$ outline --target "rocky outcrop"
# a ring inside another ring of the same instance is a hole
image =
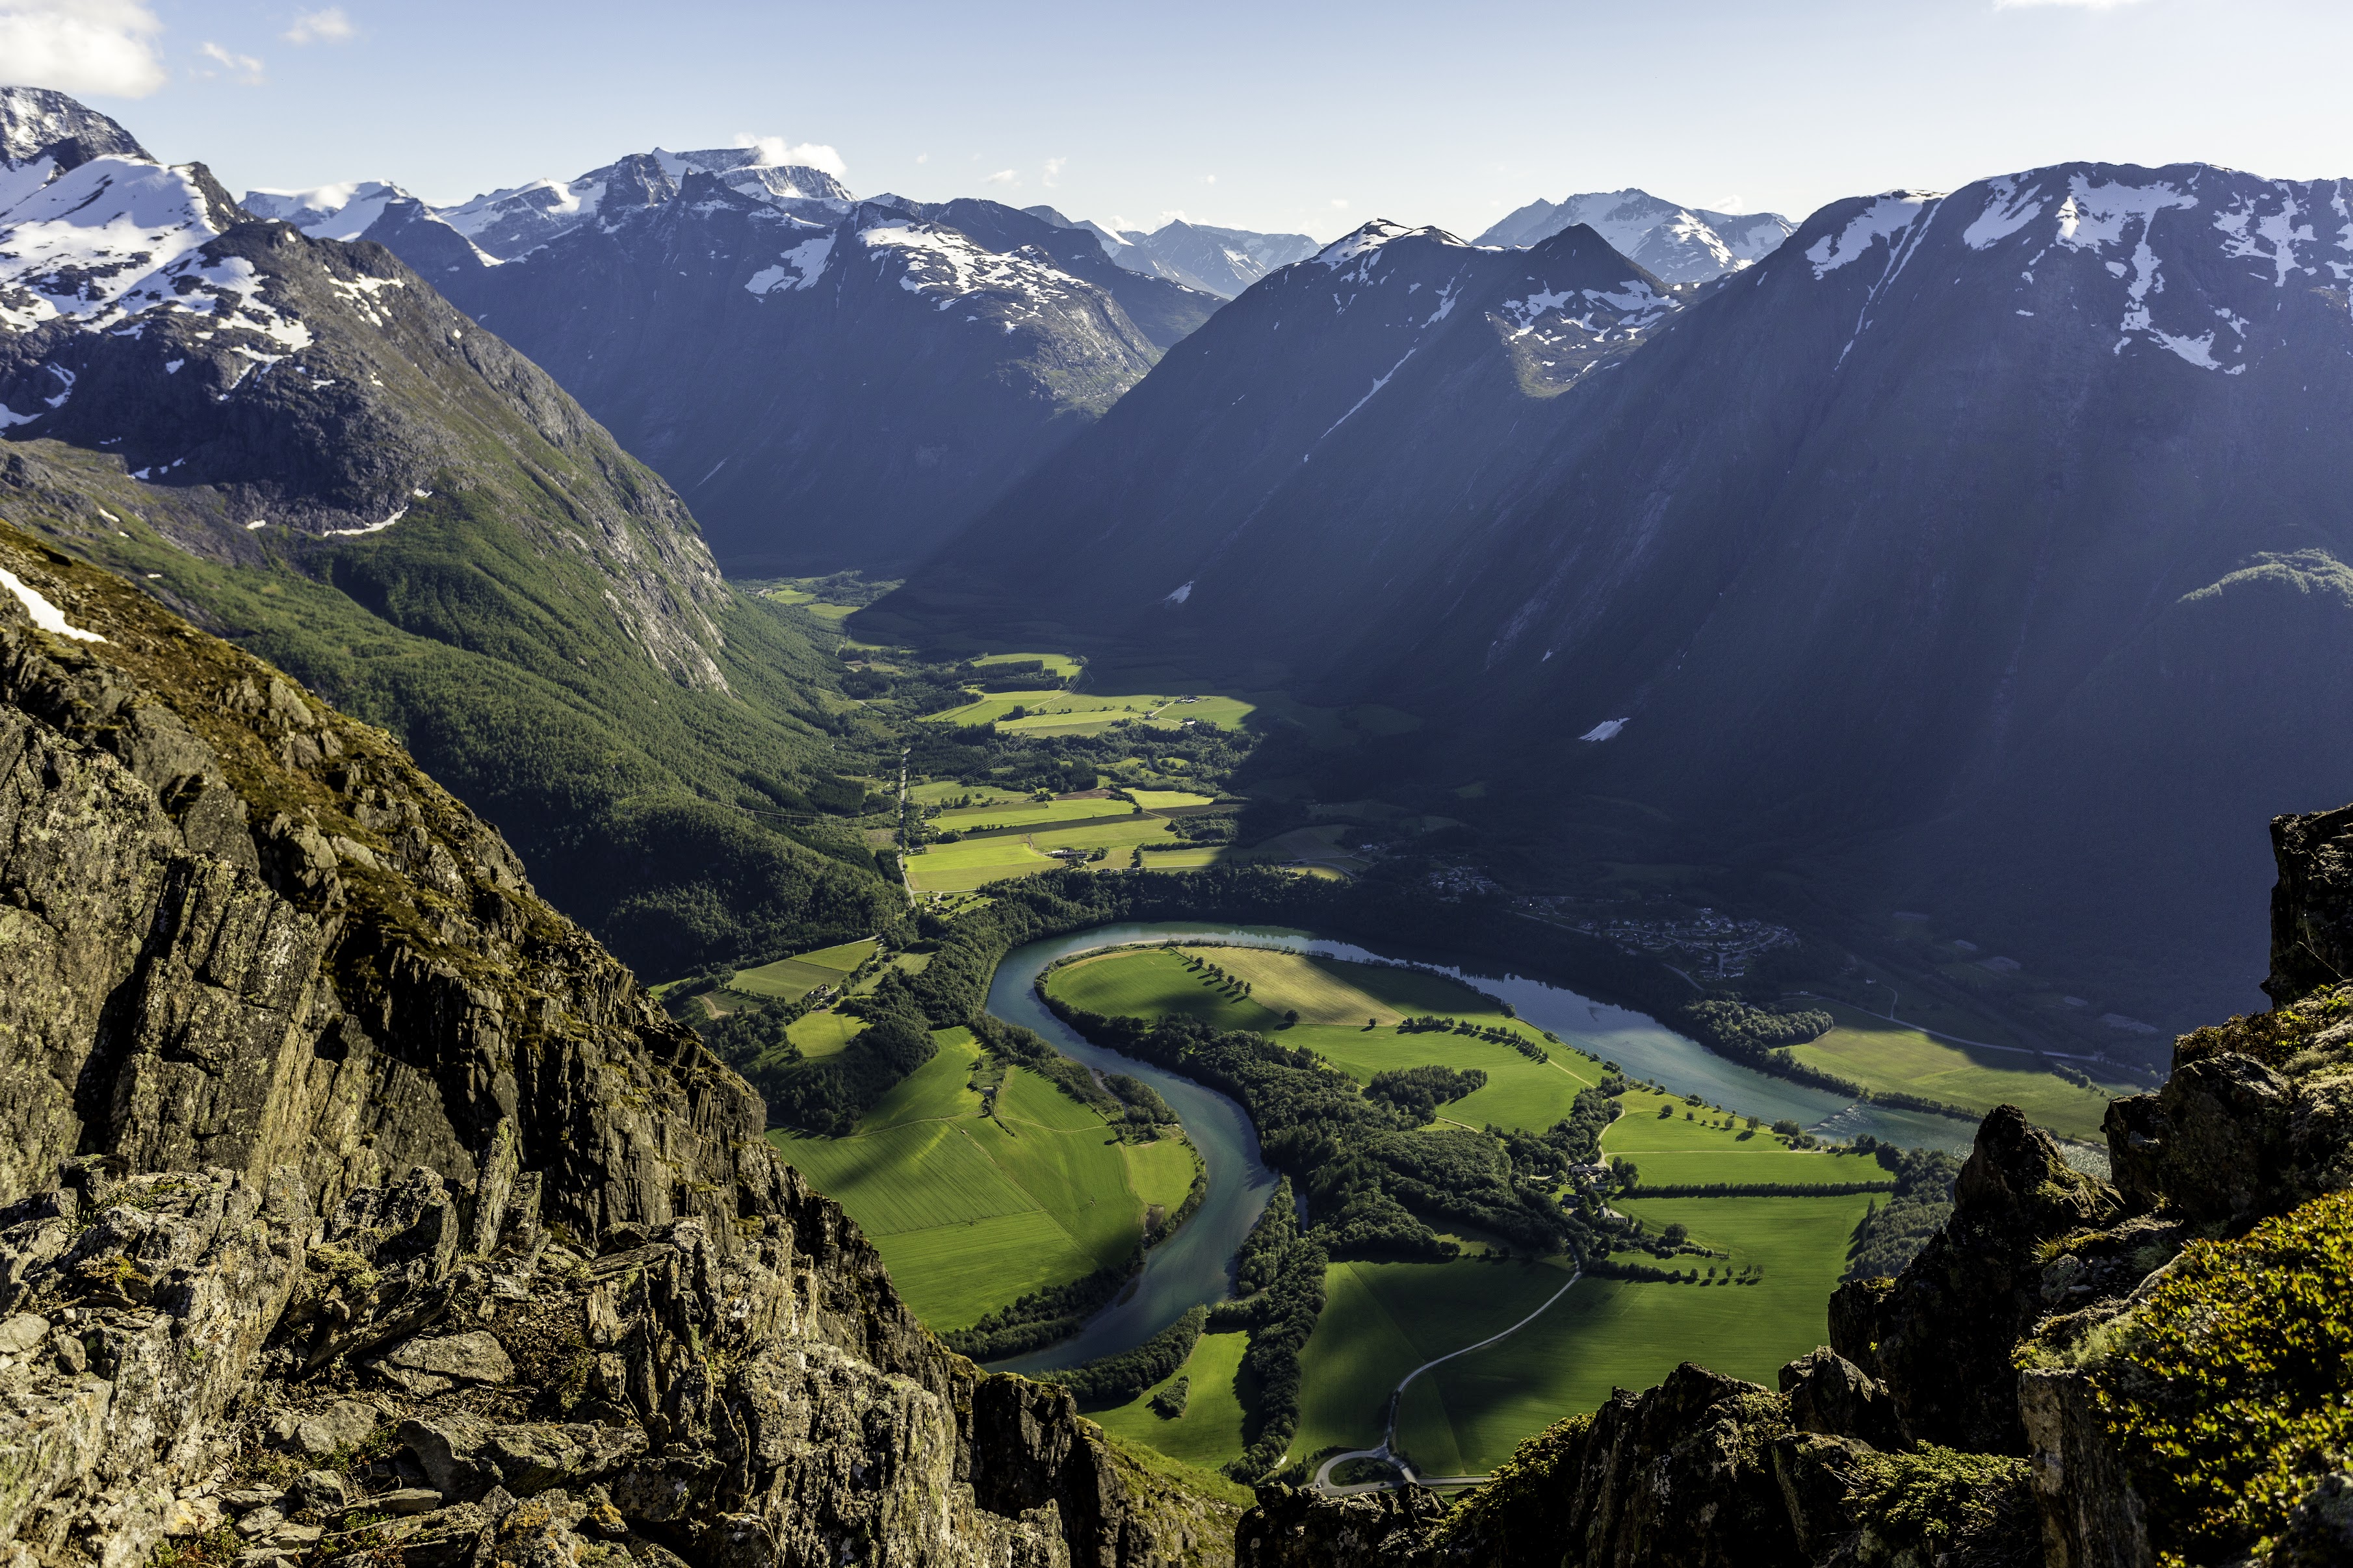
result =
[[[2054,1140],[2031,1126],[2016,1108],[2001,1107],[1986,1117],[1956,1184],[1954,1214],[1945,1228],[1895,1280],[1857,1281],[1840,1287],[1831,1302],[1831,1348],[1886,1386],[1905,1437],[1973,1451],[2021,1453],[2026,1446],[2012,1385],[2011,1356],[2018,1341],[2048,1309],[2042,1243],[2069,1232],[2094,1227],[2121,1206],[2114,1192],[2068,1167]]]
[[[129,586],[0,528],[0,1104],[15,1130],[0,1165],[0,1563],[140,1564],[166,1536],[255,1563],[397,1555],[409,1565],[579,1561],[617,1549],[643,1563],[1138,1564],[1219,1558],[1232,1513],[1145,1474],[1079,1418],[1068,1394],[986,1373],[941,1349],[905,1310],[864,1237],[766,1148],[759,1099],[649,1001],[626,971],[538,900],[500,837],[421,774],[385,734],[340,716],[267,666],[182,624]]]

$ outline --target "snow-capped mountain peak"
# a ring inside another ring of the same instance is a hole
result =
[[[241,205],[256,216],[288,222],[316,237],[354,241],[365,233],[394,203],[416,199],[398,184],[378,181],[343,182],[303,190],[255,189],[248,191]]]
[[[1796,227],[1776,213],[1739,215],[1681,206],[1631,187],[1618,191],[1571,195],[1557,203],[1539,200],[1512,213],[1478,237],[1477,243],[1525,248],[1579,223],[1590,226],[1616,249],[1669,284],[1700,282],[1748,268],[1777,247]]]
[[[151,154],[119,123],[63,93],[37,88],[0,86],[0,169],[16,170],[46,157],[58,166],[68,168],[93,157],[114,156],[153,162]]]

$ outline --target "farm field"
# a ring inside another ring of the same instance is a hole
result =
[[[1888,1180],[1888,1173],[1869,1156],[1789,1148],[1762,1124],[1751,1133],[1743,1117],[1691,1106],[1681,1097],[1636,1089],[1621,1098],[1624,1113],[1602,1133],[1604,1155],[1625,1157],[1638,1165],[1640,1183],[1653,1185],[1724,1183],[1736,1184],[1777,1183],[1841,1184]]]
[[[969,1086],[976,1048],[968,1030],[934,1031],[939,1053],[890,1091],[845,1139],[770,1135],[771,1142],[822,1192],[839,1201],[873,1241],[911,1308],[935,1331],[964,1327],[1025,1292],[1081,1277],[1124,1257],[1142,1235],[1147,1205],[1180,1204],[1193,1176],[1190,1152],[1176,1139],[1139,1146],[1112,1141],[1103,1120],[1033,1074],[1008,1068],[992,1119],[980,1116],[981,1095]]]
[[[1176,729],[1187,721],[1239,731],[1258,704],[1240,697],[1216,695],[1186,696],[1179,693],[1133,693],[1103,694],[1045,687],[1035,690],[989,692],[976,701],[925,717],[924,721],[967,727],[994,722],[1008,732],[1039,735],[1099,733],[1125,720],[1145,728]],[[1006,718],[1016,706],[1026,710],[1021,718]]]
[[[1730,1268],[1761,1264],[1764,1279],[1745,1287],[1584,1279],[1542,1317],[1507,1341],[1431,1369],[1409,1389],[1399,1411],[1398,1445],[1428,1474],[1475,1474],[1489,1471],[1520,1441],[1566,1414],[1596,1408],[1615,1387],[1647,1388],[1688,1359],[1722,1373],[1774,1386],[1778,1366],[1827,1341],[1827,1300],[1844,1266],[1845,1244],[1871,1201],[1861,1194],[1844,1198],[1739,1198],[1634,1200],[1623,1205],[1655,1227],[1680,1220],[1692,1227],[1694,1240],[1731,1253]],[[1494,1266],[1457,1263],[1438,1268],[1493,1269]],[[1685,1257],[1684,1266],[1709,1267],[1707,1261]]]
[[[1206,1470],[1215,1470],[1242,1453],[1244,1407],[1236,1385],[1240,1358],[1248,1343],[1243,1332],[1203,1333],[1186,1365],[1126,1405],[1087,1414],[1114,1436]],[[1150,1398],[1180,1376],[1189,1379],[1186,1412],[1172,1421],[1150,1410]]]
[[[1604,1077],[1600,1064],[1572,1047],[1552,1043],[1451,979],[1415,972],[1250,948],[1145,949],[1117,952],[1060,967],[1047,981],[1050,994],[1087,1011],[1143,1016],[1188,1015],[1222,1028],[1252,1030],[1314,1049],[1362,1083],[1379,1071],[1432,1063],[1486,1070],[1490,1080],[1482,1089],[1440,1109],[1441,1117],[1477,1127],[1489,1123],[1540,1131],[1569,1115],[1577,1093]],[[1438,1015],[1509,1030],[1544,1047],[1549,1059],[1537,1063],[1504,1045],[1471,1037],[1436,1032],[1401,1034],[1395,1026],[1405,1017]],[[1202,973],[1183,966],[1186,952],[1204,957],[1253,985],[1250,997],[1230,996]],[[1294,1007],[1301,1024],[1284,1028],[1282,1013]]]
[[[1025,797],[972,806],[944,809],[931,824],[937,828],[965,832],[1003,827],[1032,827],[1057,822],[1134,815],[1134,807],[1127,802],[1099,796],[1082,798],[1061,798],[1042,802]]]
[[[838,984],[873,954],[877,945],[872,938],[798,954],[752,969],[737,971],[728,984],[728,988],[760,997],[797,1000],[820,985]]]
[[[1119,801],[1055,802],[1095,809],[1071,814],[1083,818],[1125,812],[1111,820],[1058,828],[1050,818],[1028,833],[994,835],[949,844],[934,844],[902,860],[909,885],[919,893],[967,891],[1005,878],[1032,874],[1066,864],[1047,852],[1057,848],[1107,852],[1098,867],[1124,869],[1138,844],[1170,839],[1166,819],[1148,814],[1134,814]],[[988,811],[976,814],[994,823],[1006,819],[1007,812]]]
[[[787,1037],[806,1058],[815,1059],[838,1054],[864,1026],[863,1020],[828,1010],[806,1014],[787,1026]]]
[[[1793,1049],[1795,1059],[1874,1089],[1908,1092],[1985,1111],[2000,1103],[2016,1104],[2033,1122],[2064,1137],[2097,1142],[2109,1096],[2056,1077],[2034,1057],[2010,1051],[1964,1047],[1942,1040],[1842,1004],[1812,997],[1807,1005],[1824,1008],[1837,1020],[1837,1026],[1819,1039]],[[2110,1086],[2116,1094],[2137,1092],[2137,1086],[2119,1081]]]
[[[1756,1265],[1763,1278],[1746,1285],[1583,1279],[1505,1342],[1449,1361],[1415,1379],[1398,1410],[1398,1445],[1426,1475],[1483,1474],[1561,1415],[1596,1407],[1615,1386],[1647,1387],[1686,1359],[1770,1385],[1780,1365],[1826,1339],[1828,1304],[1855,1226],[1874,1199],[1869,1193],[1840,1197],[1619,1198],[1617,1205],[1655,1231],[1682,1223],[1695,1244],[1729,1257],[1627,1255],[1626,1261],[1729,1275]],[[1528,1028],[1449,977],[1264,949],[1138,947],[1078,959],[1050,973],[1049,994],[1090,1011],[1143,1016],[1182,1015],[1308,1047],[1362,1082],[1381,1070],[1433,1062],[1486,1071],[1486,1086],[1439,1111],[1447,1121],[1542,1129],[1569,1114],[1577,1091],[1605,1076],[1601,1063]],[[1444,1264],[1335,1262],[1326,1275],[1326,1306],[1302,1356],[1302,1418],[1291,1458],[1379,1442],[1391,1390],[1412,1369],[1518,1323],[1569,1284],[1568,1260],[1466,1257]],[[1648,1184],[1879,1183],[1887,1173],[1868,1156],[1790,1148],[1766,1126],[1639,1087],[1603,1136],[1604,1152],[1636,1161]],[[1219,1420],[1234,1422],[1232,1439],[1193,1431],[1189,1416],[1205,1391],[1196,1377],[1187,1422],[1165,1423],[1140,1401],[1104,1415],[1107,1427],[1195,1463],[1218,1463],[1238,1451],[1240,1402]],[[1400,1020],[1430,1014],[1510,1031],[1546,1048],[1545,1061],[1468,1035],[1398,1032]],[[1186,966],[1189,956],[1219,965],[1230,983]]]

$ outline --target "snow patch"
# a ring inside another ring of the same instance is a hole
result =
[[[326,536],[334,537],[345,537],[373,534],[389,529],[405,516],[408,507],[404,506],[396,509],[384,520],[375,523],[356,528],[325,531]]]
[[[1606,742],[1616,737],[1630,721],[1627,717],[1603,721],[1578,738],[1582,742],[1597,743]]]
[[[1938,193],[1890,192],[1876,198],[1872,205],[1852,218],[1838,234],[1822,236],[1804,253],[1818,280],[1857,259],[1875,247],[1880,240],[1904,235],[1943,197]]]
[[[1188,600],[1194,585],[1193,581],[1187,581],[1166,595],[1163,603],[1173,605],[1181,605]]]
[[[1973,250],[1983,250],[2027,226],[2042,214],[2043,205],[2038,198],[2039,187],[2029,185],[2021,190],[2014,177],[2000,177],[1987,182],[1993,194],[1983,212],[1963,231],[1963,241]]]
[[[107,640],[100,635],[76,627],[69,624],[62,612],[39,593],[5,568],[0,568],[0,584],[7,587],[23,605],[39,629],[73,639],[90,642],[103,642]]]

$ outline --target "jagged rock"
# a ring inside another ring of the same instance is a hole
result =
[[[19,1313],[0,1321],[0,1354],[21,1354],[30,1351],[47,1336],[50,1326],[47,1320],[34,1314]]]
[[[1840,1287],[1831,1302],[1831,1349],[1887,1387],[1905,1438],[1972,1451],[2016,1454],[2025,1449],[2010,1359],[2015,1345],[2044,1311],[2042,1243],[2075,1231],[2096,1229],[2122,1207],[2115,1191],[2069,1167],[2053,1140],[2028,1123],[2017,1108],[2003,1106],[1981,1122],[1973,1152],[1956,1182],[1955,1211],[1947,1226],[1894,1281],[1854,1281]]]
[[[438,1337],[417,1336],[404,1342],[371,1364],[377,1373],[414,1394],[437,1394],[460,1384],[502,1384],[513,1378],[515,1369],[496,1339],[489,1333],[478,1331]]]
[[[325,1517],[337,1512],[350,1500],[346,1485],[343,1478],[332,1471],[313,1470],[300,1475],[288,1487],[283,1506],[292,1513]]]
[[[444,1495],[430,1488],[403,1488],[366,1497],[364,1506],[368,1510],[396,1516],[406,1516],[430,1512],[441,1507]]]
[[[209,1535],[221,1528],[226,1517],[222,1502],[216,1497],[195,1496],[175,1500],[162,1511],[161,1531],[165,1537],[185,1538]]]
[[[1789,1420],[1799,1431],[1858,1440],[1873,1447],[1892,1449],[1904,1446],[1901,1424],[1886,1388],[1825,1346],[1783,1366],[1778,1376],[1781,1393],[1789,1402]]]
[[[315,1460],[361,1448],[381,1424],[410,1445],[343,1473],[357,1493],[339,1512],[448,1491],[459,1504],[397,1518],[406,1568],[470,1563],[489,1529],[498,1562],[616,1548],[642,1564],[680,1561],[648,1531],[704,1564],[839,1563],[855,1552],[914,1565],[1028,1563],[1114,1568],[1223,1559],[1236,1510],[1124,1460],[1060,1392],[986,1374],[939,1347],[899,1300],[872,1246],[766,1145],[760,1100],[657,1007],[623,968],[536,898],[499,836],[419,773],[388,736],[338,715],[256,659],[184,626],[145,595],[0,528],[0,562],[96,642],[37,631],[13,594],[0,595],[0,1311],[51,1324],[0,1406],[0,1563],[40,1568],[122,1568],[144,1561],[182,1498],[207,1486],[264,1558],[294,1554],[284,1514],[321,1508],[255,1484],[289,1450]],[[369,1362],[434,1382],[337,1405]],[[47,1350],[67,1337],[85,1351],[77,1373]]]
[[[353,1400],[336,1400],[316,1410],[285,1412],[270,1420],[267,1429],[270,1446],[308,1458],[322,1458],[355,1448],[374,1433],[380,1417],[375,1407]]]
[[[2032,1483],[2042,1515],[2045,1558],[2051,1568],[2155,1568],[2156,1559],[2148,1540],[2143,1510],[2092,1397],[2089,1381],[2074,1369],[2031,1369],[2019,1373],[2018,1394],[2031,1448]]]
[[[1236,1568],[1325,1568],[1337,1564],[1362,1564],[1368,1568],[1422,1568],[1437,1560],[1426,1528],[1436,1510],[1412,1491],[1384,1491],[1330,1500],[1279,1484],[1257,1488],[1257,1503],[1238,1531],[1235,1546]]]

